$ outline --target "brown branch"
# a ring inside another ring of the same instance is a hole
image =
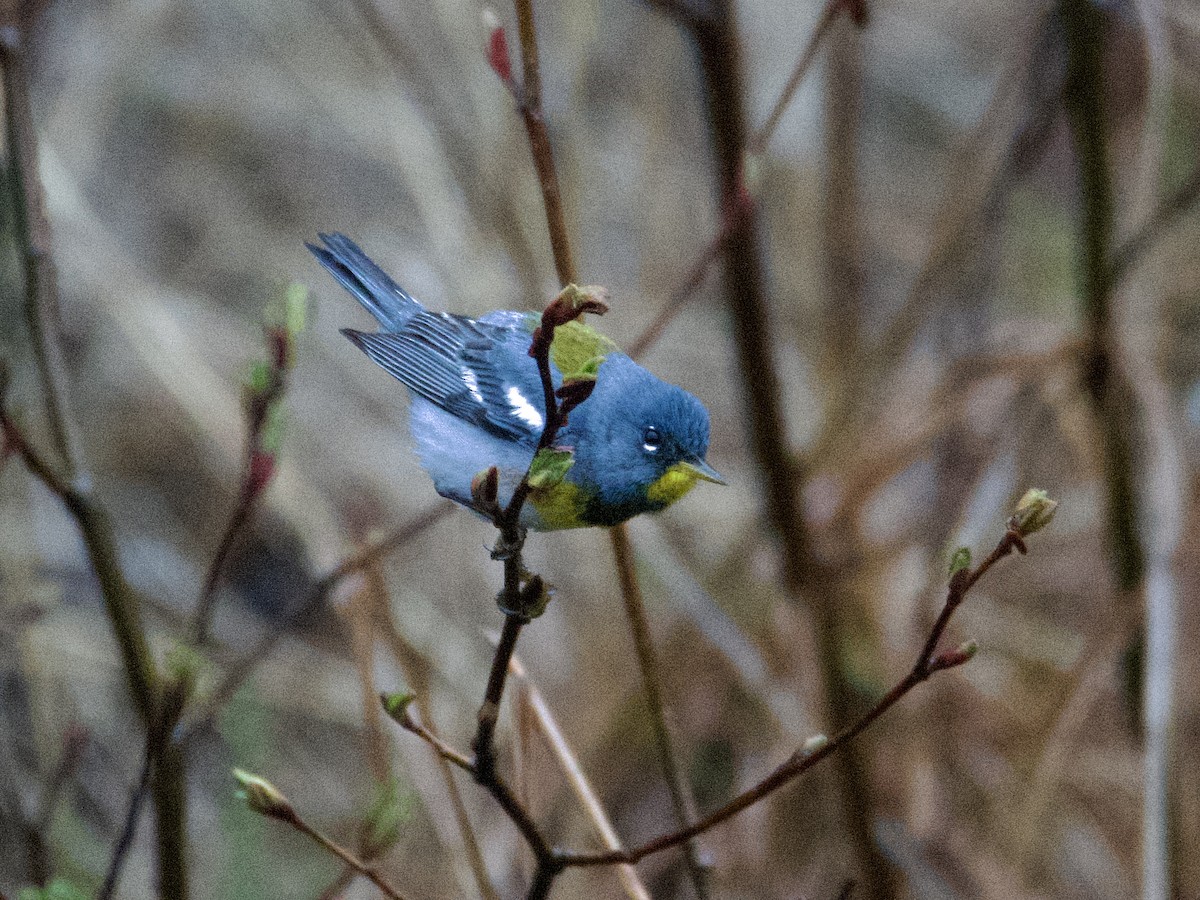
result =
[[[687,271],[682,283],[671,295],[656,317],[630,346],[628,353],[632,358],[639,358],[660,338],[670,324],[695,297],[714,263],[723,253],[730,234],[740,227],[739,217],[750,209],[751,199],[748,193],[737,196],[738,202],[726,206],[719,231],[705,247]],[[867,10],[864,0],[829,0],[790,76],[765,123],[749,140],[745,153],[751,156],[762,155],[771,140],[781,118],[810,70],[818,50],[840,14],[846,11],[860,28],[866,24]],[[701,20],[683,15],[682,20],[693,24]],[[670,10],[679,19],[679,9]]]
[[[541,81],[536,28],[531,0],[515,0],[523,75],[523,82],[517,95],[518,106],[527,135],[542,195],[552,251],[560,284],[564,286],[577,280],[554,159],[541,104]]]
[[[607,815],[540,691],[527,674],[518,658],[514,656],[511,663],[512,674],[520,680],[521,697],[530,712],[539,732],[557,760],[572,789],[603,842],[610,849],[620,849],[621,842]],[[620,865],[618,874],[627,895],[633,900],[650,900],[649,893],[632,865]]]
[[[21,254],[25,284],[24,309],[43,390],[47,416],[55,450],[66,477],[72,478],[78,465],[70,419],[61,349],[57,336],[59,309],[57,277],[51,246],[51,231],[46,213],[38,165],[38,152],[29,93],[29,79],[25,49],[29,28],[36,11],[31,3],[16,3],[18,22],[0,22],[0,61],[4,82],[5,132],[8,157],[9,188],[12,200],[14,230]]]
[[[952,576],[944,605],[911,671],[879,700],[868,712],[831,739],[815,738],[798,750],[760,782],[689,827],[668,833],[629,850],[594,853],[559,852],[566,867],[610,865],[620,863],[634,864],[648,856],[676,846],[715,827],[755,804],[835,754],[868,728],[912,690],[934,674],[966,663],[975,652],[972,644],[937,654],[938,646],[950,620],[973,586],[1001,559],[1015,551],[1025,553],[1024,535],[1036,529],[1022,530],[1015,517],[991,554],[974,569],[963,569]]]
[[[429,686],[429,663],[425,656],[409,643],[398,630],[386,591],[381,591],[377,598],[376,621],[407,684],[416,694],[414,702],[426,727],[434,734],[432,708],[428,698]],[[434,749],[433,754],[451,803],[470,867],[480,894],[486,900],[500,900],[489,876],[477,837],[471,823],[450,763]]]
[[[270,360],[264,385],[252,386],[247,413],[248,424],[241,481],[237,502],[219,541],[217,550],[206,573],[197,603],[191,637],[196,645],[202,646],[208,639],[215,607],[217,587],[224,572],[229,556],[274,473],[276,453],[264,447],[264,432],[273,409],[280,403],[287,388],[287,373],[294,356],[294,335],[287,327],[279,326],[267,329]]]
[[[189,716],[184,734],[179,740],[182,744],[206,726],[253,672],[272,654],[291,626],[316,611],[346,578],[359,572],[418,537],[446,517],[454,508],[450,503],[441,503],[423,511],[414,519],[380,540],[350,554],[314,584],[302,600],[293,607],[256,645],[229,668],[202,705]]]
[[[1179,187],[1163,201],[1140,229],[1111,254],[1108,269],[1107,280],[1110,287],[1114,288],[1134,271],[1154,245],[1192,209],[1200,198],[1200,160]]]
[[[677,824],[685,829],[698,818],[692,788],[685,779],[671,733],[663,693],[661,667],[651,633],[643,596],[636,577],[632,550],[625,525],[619,525],[609,529],[625,612],[630,625],[658,754]],[[697,840],[689,839],[683,845],[685,866],[697,897],[703,900],[711,895],[708,869],[705,863],[703,850]]]
[[[767,520],[780,541],[783,560],[783,587],[792,603],[808,602],[814,616],[826,719],[836,731],[845,728],[854,708],[854,697],[841,667],[840,651],[843,622],[826,582],[832,577],[810,554],[809,538],[799,502],[804,475],[787,442],[781,384],[774,360],[771,319],[756,210],[748,201],[743,167],[746,132],[739,41],[732,0],[711,0],[708,17],[690,32],[699,50],[709,122],[720,185],[720,201],[725,208],[747,205],[725,246],[725,293],[732,319],[748,433],[756,463],[763,476],[762,491]],[[890,892],[891,868],[874,843],[867,778],[856,747],[836,757],[837,782],[859,870],[867,879],[868,896],[879,897]]]
[[[381,875],[377,869],[360,858],[308,823],[297,814],[291,820],[284,820],[298,831],[310,838],[339,859],[348,867],[369,880],[390,900],[404,900],[401,894]]]
[[[747,154],[758,155],[764,151],[775,131],[783,114],[787,109],[808,72],[822,43],[831,27],[843,12],[847,13],[858,27],[866,27],[868,15],[865,0],[828,0],[815,27],[790,76],[763,126],[751,138],[746,147]]]
[[[477,755],[474,759],[454,748],[414,719],[408,709],[407,703],[400,704],[398,708],[394,708],[390,698],[384,695],[381,699],[392,718],[403,728],[425,741],[443,759],[473,776],[478,783],[485,787],[512,821],[533,851],[538,863],[538,870],[554,869],[556,874],[562,867],[557,854],[542,835],[533,818],[506,783],[494,770],[486,776],[481,775]]]

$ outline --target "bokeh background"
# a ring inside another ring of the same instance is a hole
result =
[[[1051,3],[879,0],[863,32],[841,20],[749,178],[757,202],[787,436],[805,464],[798,483],[827,597],[785,597],[778,544],[767,526],[718,264],[643,359],[656,373],[696,393],[712,412],[711,460],[730,486],[702,486],[666,513],[630,524],[682,757],[701,809],[720,804],[787,756],[823,723],[812,603],[837,603],[843,676],[861,699],[876,698],[907,671],[942,600],[948,554],[959,544],[986,553],[1023,489],[1043,486],[1063,503],[1053,527],[976,589],[947,636],[981,645],[973,662],[922,687],[862,740],[874,838],[908,898],[1125,898],[1141,892],[1143,749],[1137,654],[1148,602],[1176,617],[1174,650],[1151,659],[1175,670],[1171,843],[1177,897],[1200,897],[1197,678],[1196,462],[1200,453],[1200,315],[1195,218],[1180,216],[1114,290],[1121,359],[1131,377],[1144,537],[1162,590],[1117,591],[1108,547],[1097,423],[1082,386],[1077,168],[1063,107],[1064,37]],[[440,503],[410,448],[405,392],[337,333],[370,322],[304,250],[318,230],[346,231],[429,307],[466,313],[541,306],[557,289],[536,177],[515,105],[485,61],[482,7],[472,0],[53,1],[32,32],[32,103],[61,290],[61,334],[82,449],[161,655],[183,634],[205,570],[236,499],[245,437],[240,386],[262,347],[262,311],[291,280],[311,287],[311,324],[299,343],[280,467],[225,582],[201,693],[263,635],[279,629],[316,579],[365,542],[415,520]],[[491,527],[453,510],[301,619],[187,748],[194,897],[330,897],[341,868],[297,833],[251,814],[233,795],[232,765],[270,777],[309,819],[351,846],[380,783],[394,779],[403,812],[398,841],[379,864],[408,897],[478,897],[445,784],[425,745],[378,717],[374,692],[416,683],[442,734],[466,746],[500,621]],[[614,302],[602,328],[630,345],[663,309],[722,223],[699,69],[689,36],[663,11],[625,0],[538,3],[545,107],[582,280],[607,286]],[[13,896],[34,877],[24,835],[67,742],[87,738],[43,832],[54,872],[88,891],[104,876],[144,743],[103,608],[71,518],[12,458],[0,474],[0,891]],[[524,634],[518,653],[624,841],[650,838],[672,824],[605,533],[533,535],[526,559],[558,588],[554,603]],[[1119,243],[1137,232],[1197,165],[1200,11],[1186,0],[1106,2],[1105,71]],[[821,770],[705,836],[716,898],[834,898],[855,873],[832,775]],[[518,689],[501,723],[501,760],[555,840],[579,848],[599,845]],[[751,128],[764,121],[821,13],[821,4],[749,1],[737,6]],[[463,779],[461,796],[499,896],[518,896],[532,867],[515,831],[489,798]],[[6,251],[0,324],[17,404],[34,438],[46,436],[14,253]],[[120,896],[153,896],[153,825],[144,818]],[[639,866],[650,896],[693,897],[676,852]],[[613,870],[567,873],[556,897],[624,897]],[[383,605],[391,626],[362,612]],[[362,881],[343,896],[376,896]]]

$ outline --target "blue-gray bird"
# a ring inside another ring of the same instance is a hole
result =
[[[504,506],[529,468],[545,423],[543,393],[536,363],[528,354],[533,333],[541,318],[536,312],[494,311],[478,319],[429,311],[398,285],[344,234],[321,235],[322,246],[307,245],[319,261],[378,321],[382,329],[372,334],[343,328],[343,333],[384,370],[406,385],[412,393],[411,428],[419,457],[439,494],[473,509],[472,480],[494,464],[499,472],[499,503]],[[568,424],[558,432],[553,446],[571,452],[570,464],[561,478],[533,489],[521,512],[521,526],[539,530],[615,525],[641,513],[659,511],[682,497],[700,480],[725,483],[705,459],[709,436],[709,415],[693,395],[654,376],[593,329],[577,321],[555,329],[551,353],[553,384],[560,387],[564,372],[578,371],[586,364],[596,371],[596,384],[588,399],[570,413]]]

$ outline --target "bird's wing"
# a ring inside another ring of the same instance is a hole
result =
[[[480,321],[456,315],[420,310],[396,332],[365,333],[346,329],[342,331],[371,359],[417,394],[457,417],[503,437],[525,443],[537,443],[544,423],[544,406],[536,366],[527,354],[528,332],[514,324]]]

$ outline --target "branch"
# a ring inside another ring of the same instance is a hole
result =
[[[828,0],[817,23],[786,84],[776,101],[765,123],[747,144],[746,151],[749,155],[759,155],[764,151],[775,131],[783,114],[789,106],[810,68],[821,44],[831,27],[843,12],[849,15],[856,26],[864,28],[868,20],[868,11],[865,0]]]
[[[25,284],[24,308],[40,378],[54,447],[67,478],[72,478],[78,465],[69,417],[61,350],[57,337],[59,306],[56,270],[52,255],[50,226],[45,211],[38,165],[38,153],[29,94],[29,78],[26,63],[25,47],[32,16],[36,11],[31,4],[18,3],[17,22],[0,22],[0,65],[4,80],[5,131],[15,236],[21,253]]]
[[[192,630],[192,640],[199,647],[207,642],[214,612],[217,588],[237,539],[250,519],[257,502],[273,477],[280,438],[282,401],[288,384],[287,376],[295,358],[295,341],[304,324],[305,293],[289,290],[285,302],[284,323],[268,327],[266,334],[270,352],[268,361],[255,366],[246,393],[247,416],[248,424],[242,477],[237,502],[218,544],[218,548],[208,569],[198,598]]]
[[[677,824],[685,829],[697,819],[694,795],[684,776],[669,725],[663,693],[661,667],[651,633],[641,590],[636,577],[632,550],[625,525],[619,525],[609,530],[611,538],[622,597],[632,634],[658,754]],[[709,874],[701,846],[694,838],[684,844],[684,855],[687,872],[699,900],[710,897]]]
[[[720,229],[693,262],[680,286],[673,292],[656,317],[630,347],[628,353],[633,358],[639,358],[659,339],[668,326],[696,296],[713,264],[725,251],[730,235],[741,227],[741,217],[750,212],[754,204],[748,192],[735,195],[736,202],[726,203]],[[817,24],[765,123],[750,139],[745,150],[746,156],[759,156],[764,153],[783,115],[811,68],[817,52],[829,33],[832,25],[843,12],[848,13],[857,26],[865,27],[869,15],[864,0],[829,0]],[[667,8],[670,12],[691,28],[702,27],[704,20],[696,16],[679,14],[678,8]]]
[[[489,774],[481,772],[477,752],[475,760],[454,748],[414,719],[408,707],[416,698],[410,694],[384,695],[380,698],[386,712],[400,726],[425,741],[444,760],[473,776],[478,783],[485,787],[513,822],[534,853],[540,871],[553,869],[556,875],[562,868],[559,856],[542,835],[533,818],[506,783],[493,769]]]
[[[813,558],[800,504],[804,475],[788,444],[780,378],[774,361],[771,316],[766,287],[767,276],[760,248],[757,210],[749,202],[744,173],[744,149],[747,142],[739,42],[732,0],[710,0],[710,14],[701,27],[691,27],[691,35],[699,51],[708,116],[720,186],[720,203],[726,208],[748,205],[725,244],[725,294],[733,325],[748,435],[762,479],[762,496],[768,523],[780,541],[783,560],[783,587],[791,603],[807,602],[814,616],[825,717],[834,729],[844,729],[855,705],[851,689],[843,675],[840,656],[843,621],[829,591],[829,573]],[[857,867],[868,879],[867,896],[878,897],[891,893],[892,869],[873,841],[867,778],[856,748],[836,758],[839,769],[835,782],[847,819]]]
[[[405,900],[402,896],[378,871],[303,819],[285,796],[267,780],[235,768],[234,776],[240,786],[239,794],[253,811],[285,823],[310,838],[356,872],[370,880],[391,900]]]
[[[936,673],[965,664],[975,654],[975,644],[969,642],[953,650],[937,652],[942,637],[953,615],[979,580],[999,561],[1013,552],[1026,553],[1025,537],[1044,527],[1053,516],[1056,505],[1041,492],[1030,491],[1023,499],[996,548],[975,568],[962,568],[951,576],[945,603],[911,671],[860,718],[831,739],[821,736],[811,739],[763,780],[691,826],[661,836],[632,849],[594,853],[559,852],[566,867],[611,865],[620,863],[635,864],[648,856],[679,845],[713,828],[752,806],[836,753],[868,728],[915,688]]]
[[[454,508],[452,504],[441,503],[423,511],[414,519],[380,540],[349,555],[316,582],[305,596],[249,651],[229,668],[203,704],[189,716],[180,743],[185,743],[208,724],[259,665],[269,658],[292,625],[317,610],[346,578],[361,571],[416,538],[447,516]]]
[[[1112,253],[1108,268],[1107,282],[1113,289],[1136,269],[1153,246],[1193,208],[1200,197],[1200,160],[1196,165],[1184,181],[1171,195],[1165,198],[1141,228]]]

